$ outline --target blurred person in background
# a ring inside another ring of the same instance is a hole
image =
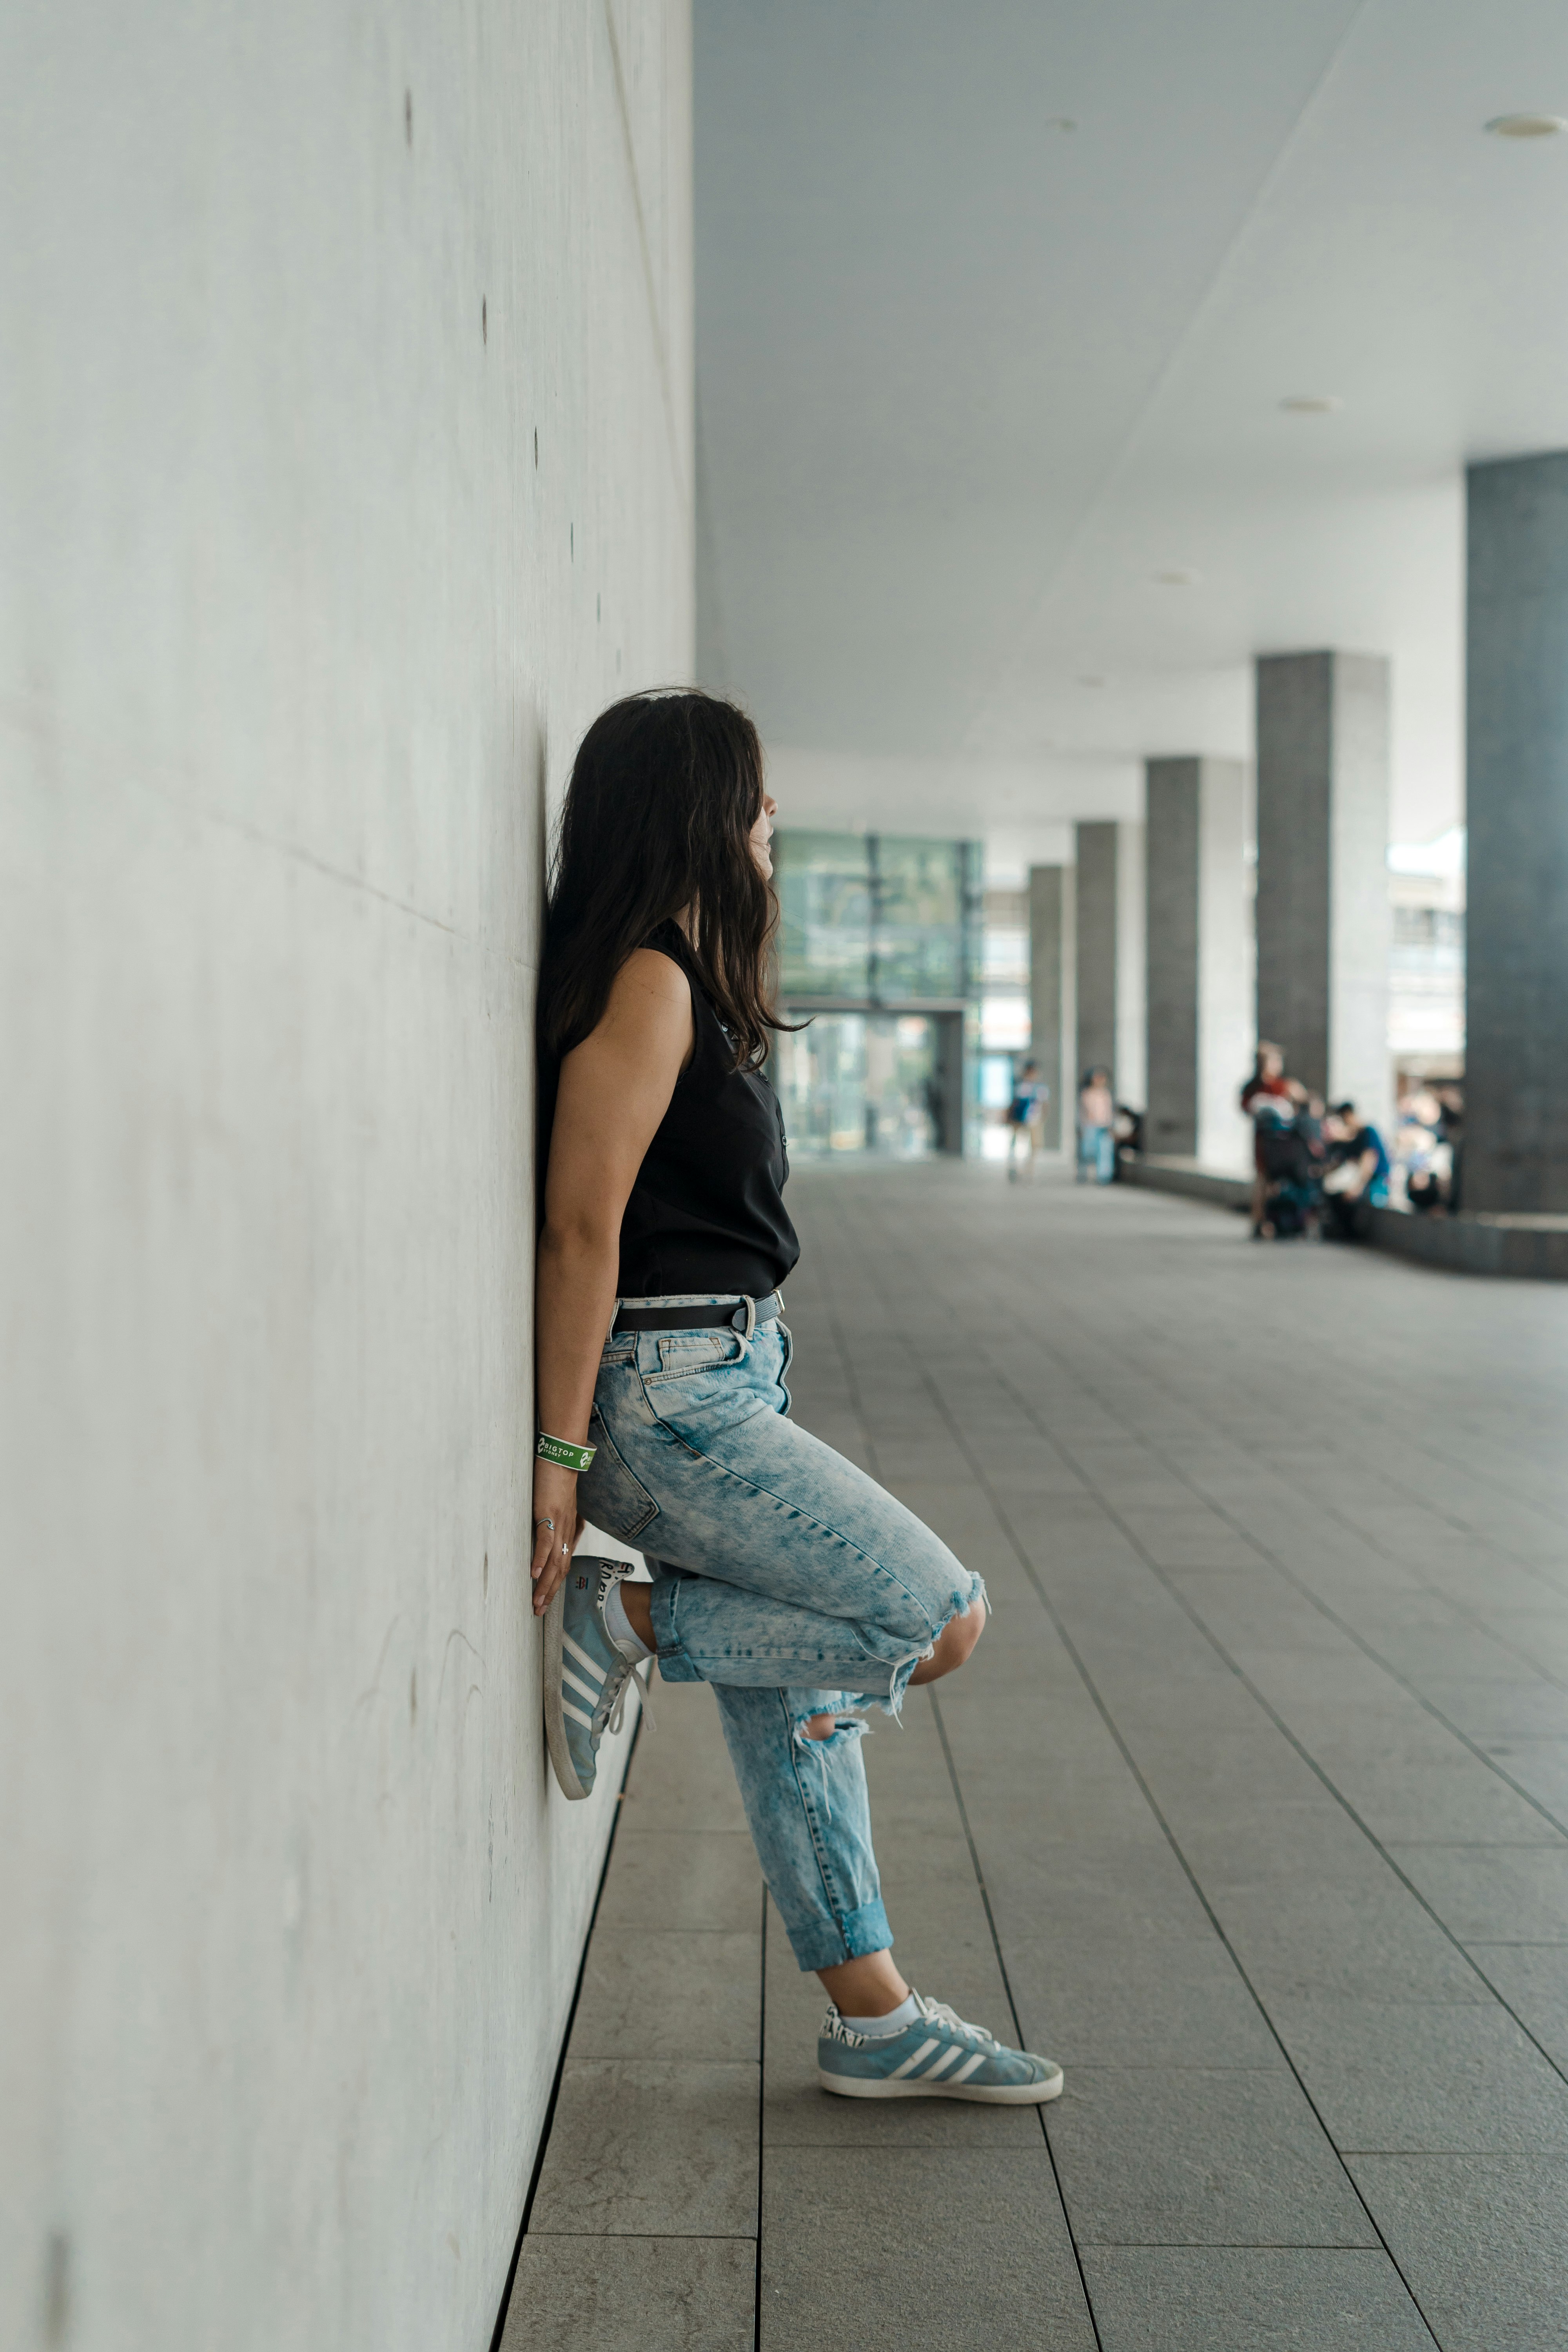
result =
[[[1120,1177],[1122,1151],[1133,1155],[1141,1155],[1144,1147],[1144,1113],[1128,1105],[1120,1103],[1115,1106],[1113,1128],[1114,1172]]]
[[[1107,1184],[1113,1181],[1115,1171],[1113,1126],[1116,1113],[1108,1070],[1099,1066],[1086,1074],[1078,1099],[1078,1132],[1079,1143],[1077,1181]]]
[[[1046,1103],[1051,1091],[1040,1075],[1037,1060],[1026,1058],[1016,1076],[1005,1116],[1007,1133],[1007,1181],[1016,1181],[1021,1145],[1025,1174],[1032,1176]]]
[[[1361,1118],[1353,1103],[1347,1100],[1333,1106],[1325,1122],[1330,1164],[1321,1187],[1328,1216],[1326,1237],[1360,1240],[1370,1229],[1370,1208],[1386,1202],[1391,1165],[1387,1150],[1376,1128]]]
[[[1252,1120],[1254,1130],[1254,1172],[1250,1209],[1253,1238],[1272,1238],[1272,1230],[1267,1216],[1269,1181],[1265,1154],[1266,1137],[1292,1116],[1291,1090],[1284,1076],[1284,1055],[1276,1044],[1260,1040],[1256,1049],[1254,1071],[1241,1088],[1239,1101],[1242,1111]]]
[[[1255,1171],[1260,1164],[1265,1184],[1263,1219],[1254,1229],[1255,1240],[1314,1236],[1318,1229],[1322,1148],[1320,1124],[1311,1118],[1312,1098],[1300,1080],[1287,1081],[1285,1098],[1270,1094],[1258,1098],[1259,1106],[1256,1127]],[[1313,1148],[1313,1136],[1320,1141],[1316,1156]]]
[[[1452,1165],[1450,1148],[1442,1133],[1443,1105],[1430,1088],[1419,1087],[1399,1105],[1400,1121],[1394,1139],[1393,1191],[1402,1189],[1407,1206],[1417,1213],[1447,1213]]]
[[[1327,1147],[1323,1135],[1323,1123],[1326,1114],[1326,1105],[1323,1097],[1303,1087],[1300,1090],[1295,1125],[1306,1142],[1315,1168],[1320,1171],[1326,1162]]]
[[[1450,1214],[1458,1214],[1462,1205],[1463,1164],[1465,1110],[1463,1087],[1455,1084],[1447,1084],[1435,1089],[1442,1110],[1438,1135],[1449,1152],[1449,1171],[1447,1194],[1447,1207]]]

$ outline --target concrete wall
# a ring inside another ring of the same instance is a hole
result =
[[[0,306],[8,377],[0,484],[7,560],[0,615],[0,974],[9,1048],[0,1189],[8,1380],[1,1473],[0,2344],[233,2352],[483,2352],[506,2273],[613,1803],[567,1807],[545,1780],[536,1631],[525,1603],[531,1426],[532,1019],[544,806],[585,719],[620,688],[689,674],[692,663],[689,38],[685,5],[293,0],[260,12],[60,1],[5,19]]]

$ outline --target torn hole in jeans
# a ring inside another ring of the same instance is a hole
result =
[[[822,1773],[822,1796],[827,1822],[832,1821],[830,1758],[867,1735],[871,1727],[863,1716],[847,1710],[833,1711],[824,1709],[796,1719],[792,1737],[797,1748],[813,1756]],[[833,1730],[826,1736],[813,1736],[807,1726],[826,1716],[831,1717]]]

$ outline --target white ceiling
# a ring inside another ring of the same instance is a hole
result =
[[[1153,752],[1247,752],[1253,652],[1335,645],[1394,656],[1396,839],[1435,835],[1461,813],[1462,467],[1467,458],[1568,446],[1568,137],[1515,143],[1483,134],[1489,117],[1527,109],[1568,114],[1568,5],[1552,0],[696,0],[700,621],[703,677],[742,696],[780,751],[925,761],[986,827],[998,778],[1016,817],[1022,774],[1037,778],[1042,822],[1086,779]],[[1334,394],[1338,414],[1287,415],[1281,398]],[[1195,585],[1159,584],[1163,571],[1196,572]],[[818,784],[850,769],[818,760]]]

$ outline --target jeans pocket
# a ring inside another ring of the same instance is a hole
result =
[[[629,1469],[614,1443],[603,1416],[595,1404],[591,1418],[590,1438],[596,1449],[595,1461],[578,1481],[579,1507],[591,1523],[624,1541],[632,1541],[658,1515],[658,1503]]]
[[[744,1361],[749,1351],[740,1334],[707,1329],[660,1335],[658,1340],[658,1369],[644,1374],[644,1389],[652,1390],[672,1383],[688,1383],[721,1374]]]

